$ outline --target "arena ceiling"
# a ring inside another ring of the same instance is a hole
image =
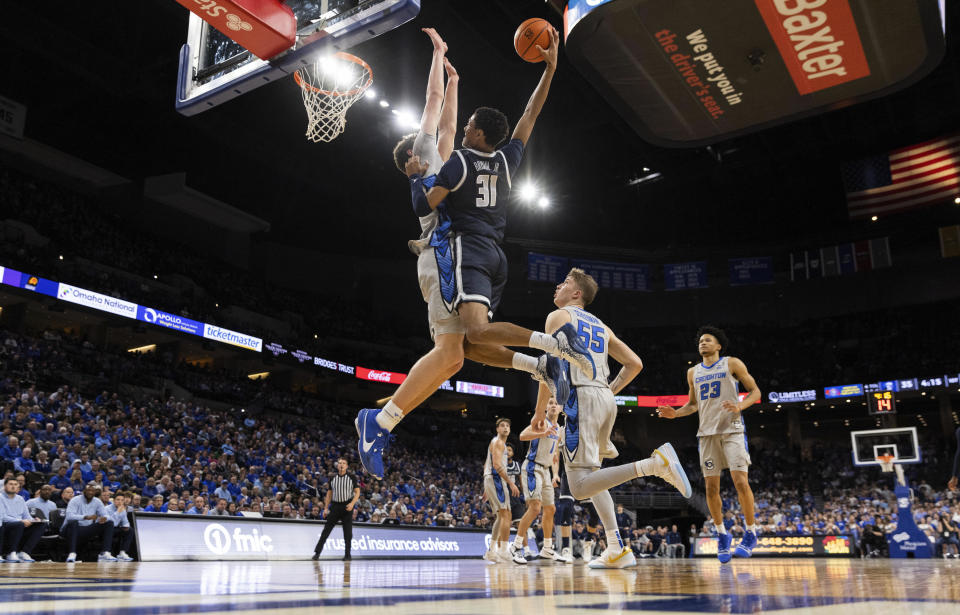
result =
[[[0,94],[28,106],[26,135],[136,181],[150,176],[185,171],[189,185],[270,222],[269,240],[347,253],[399,255],[418,228],[408,204],[406,183],[393,165],[390,151],[401,132],[391,114],[362,100],[349,114],[347,132],[331,144],[309,144],[303,137],[305,119],[299,92],[293,81],[272,84],[189,119],[173,109],[178,51],[186,36],[187,11],[171,0],[111,3],[109,11],[78,4],[12,3],[0,27],[4,72]],[[507,237],[635,248],[686,249],[691,246],[757,242],[786,233],[813,237],[849,231],[839,167],[842,161],[931,138],[960,127],[960,57],[956,36],[960,5],[950,2],[945,60],[930,76],[898,94],[703,148],[666,150],[641,141],[562,55],[550,98],[531,139],[521,175],[534,180],[553,202],[547,210],[515,204]],[[396,106],[421,111],[431,47],[419,27],[435,26],[449,43],[449,57],[461,74],[461,124],[476,105],[498,106],[515,122],[539,76],[540,68],[520,62],[512,48],[512,31],[525,17],[543,16],[560,25],[559,17],[541,0],[425,0],[418,20],[353,49],[375,69],[375,90]],[[630,185],[646,168],[662,173],[660,181]]]

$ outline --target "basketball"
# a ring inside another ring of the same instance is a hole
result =
[[[550,43],[550,24],[547,20],[540,18],[530,18],[521,23],[514,35],[514,46],[517,53],[523,60],[533,63],[544,61],[537,46],[546,49]]]

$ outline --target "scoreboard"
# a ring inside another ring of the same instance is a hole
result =
[[[896,400],[894,394],[890,391],[878,391],[866,394],[869,415],[892,414],[896,414]]]

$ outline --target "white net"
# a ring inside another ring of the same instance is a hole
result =
[[[308,120],[306,135],[309,140],[315,142],[330,142],[344,131],[347,111],[372,83],[372,71],[364,61],[343,51],[329,56],[321,57],[313,63],[296,71],[295,80],[301,89]]]

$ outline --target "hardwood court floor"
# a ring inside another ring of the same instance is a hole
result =
[[[642,560],[637,568],[624,570],[592,570],[579,563],[565,566],[543,562],[521,567],[510,564],[489,565],[481,560],[399,560],[248,563],[224,562],[41,564],[0,564],[0,613],[39,613],[135,615],[159,615],[171,613],[245,613],[272,614],[329,612],[385,615],[455,613],[540,615],[634,611],[684,613],[753,613],[875,615],[960,613],[960,562],[939,560],[738,560],[723,566],[715,560],[682,560]]]

